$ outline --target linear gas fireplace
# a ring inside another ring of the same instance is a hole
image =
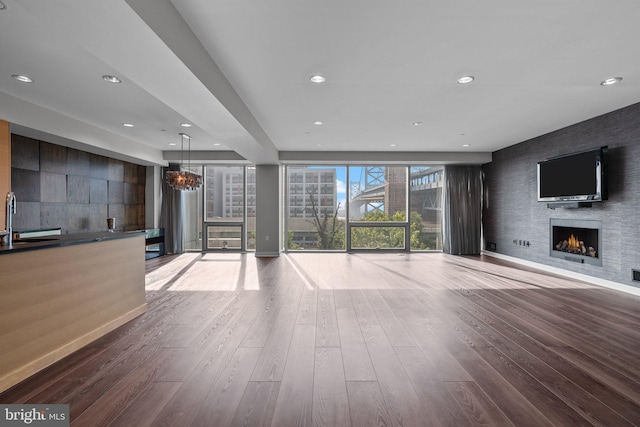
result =
[[[597,220],[588,220],[556,219],[552,218],[550,221],[550,235],[551,239],[550,256],[563,259],[574,262],[599,266],[602,266],[602,259],[601,255],[602,245],[602,222]]]

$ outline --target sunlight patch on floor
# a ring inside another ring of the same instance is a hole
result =
[[[170,291],[217,291],[260,290],[260,285],[258,275],[258,270],[255,257],[237,253],[217,253],[213,254],[185,253],[166,265],[160,267],[146,275],[146,291],[155,291],[163,289]]]
[[[185,253],[172,260],[168,263],[150,272],[145,275],[145,291],[155,291],[160,290],[167,286],[180,275],[183,270],[187,268],[191,264],[196,261],[200,254],[196,253]]]

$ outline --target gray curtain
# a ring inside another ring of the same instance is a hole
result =
[[[179,165],[170,165],[169,168],[162,168],[161,178],[162,186],[162,197],[160,219],[160,227],[164,228],[165,232],[165,250],[167,253],[180,254],[184,252],[184,222],[185,212],[182,191],[173,189],[166,183],[165,176],[167,170],[179,170]]]
[[[445,166],[443,200],[444,207],[443,224],[443,252],[450,254],[462,255],[469,254],[479,254],[481,250],[481,221],[482,199],[482,183],[480,166],[454,165],[456,166]]]

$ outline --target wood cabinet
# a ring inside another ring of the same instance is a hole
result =
[[[9,123],[3,120],[0,120],[0,207],[0,230],[4,230],[6,222],[6,205],[5,196],[11,189],[11,140],[10,136]]]
[[[0,392],[6,389],[138,316],[146,311],[144,266],[145,239],[142,233],[120,237],[99,239],[89,242],[71,242],[59,246],[0,253],[0,377]]]

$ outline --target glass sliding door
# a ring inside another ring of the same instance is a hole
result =
[[[345,250],[345,198],[346,166],[287,166],[286,171],[285,199],[286,250]]]

